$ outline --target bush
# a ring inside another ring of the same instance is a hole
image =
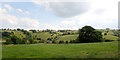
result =
[[[72,40],[70,40],[70,43],[74,43],[74,41]]]
[[[17,27],[17,31],[20,31],[22,29],[18,28]]]
[[[47,38],[47,40],[51,41],[53,39],[51,38]]]
[[[5,44],[20,44],[21,43],[21,39],[14,35],[11,35],[8,39],[7,37]]]
[[[37,40],[41,40],[41,38],[37,38]]]
[[[27,38],[23,38],[21,44],[26,44],[28,39]]]
[[[66,45],[67,44],[70,42],[66,41]]]
[[[14,35],[10,37],[12,38],[11,39],[13,43],[13,44],[17,44],[21,43],[21,39]]]
[[[36,33],[38,31],[34,30],[28,30],[33,32],[31,33]]]
[[[40,43],[38,41],[34,41],[34,43]]]
[[[9,32],[2,32],[2,36],[5,37],[10,37],[11,33]]]
[[[56,43],[53,39],[52,43]]]
[[[44,43],[44,40],[40,40],[39,43]]]
[[[6,44],[12,44],[13,43],[11,39],[6,39],[5,45]]]
[[[104,35],[107,35],[107,33],[104,33]]]
[[[59,44],[63,44],[65,42],[63,41],[59,41]]]

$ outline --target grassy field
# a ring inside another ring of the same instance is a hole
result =
[[[73,44],[30,44],[26,45],[28,44],[22,45],[3,45],[2,48],[2,57],[5,58],[114,58],[118,57],[118,43],[116,42],[102,42],[100,43],[89,43]]]
[[[61,40],[65,41],[76,40],[78,36],[77,34],[75,35],[67,35],[61,36],[58,40],[60,41]]]
[[[2,59],[2,47],[0,43],[0,59]]]
[[[112,40],[117,41],[118,39],[118,37],[116,36],[110,35],[106,35],[102,37],[109,40]]]
[[[37,33],[35,33],[31,34],[35,37],[35,36],[39,38],[39,37],[44,40],[48,40],[46,39],[51,37],[52,36],[48,33],[50,32],[41,32]]]

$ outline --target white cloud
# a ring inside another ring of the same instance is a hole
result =
[[[50,3],[50,7],[53,12],[56,16],[61,17],[67,18],[75,16],[80,15],[88,11],[89,9],[89,3],[87,2],[52,2],[54,3]]]
[[[48,0],[34,0],[36,1],[32,1],[36,4],[41,5],[45,7],[47,11],[48,10],[49,12],[49,10],[53,12],[56,16],[61,17],[67,18],[70,17],[78,15],[86,12],[87,11],[88,11],[90,3],[89,5],[89,3],[85,1],[86,2],[62,2],[58,0],[54,0],[54,3],[52,0],[52,2]]]
[[[9,10],[7,11],[10,11],[14,9],[13,7],[8,4],[6,4],[3,6]]]
[[[0,19],[1,24],[0,28],[15,28],[16,24],[18,24],[18,18],[15,16],[8,14],[3,13],[1,14],[2,18],[1,16]]]
[[[21,21],[20,21],[22,29],[24,26],[24,29],[35,29],[39,28],[39,21],[37,19],[25,18],[21,18]]]
[[[56,30],[60,29],[60,26],[55,25],[53,24],[48,24],[46,23],[41,25],[43,26],[42,29],[51,29]]]
[[[108,0],[104,0],[104,3],[103,0],[96,0],[98,1],[94,0],[91,2],[90,10],[85,13],[84,14],[73,17],[68,18],[64,19],[63,19],[61,23],[65,26],[70,27],[70,29],[74,28],[75,27],[80,28],[86,25],[90,25],[96,28],[108,28],[106,27],[111,28],[118,28],[118,0],[109,0],[109,3]]]
[[[18,12],[24,14],[30,14],[30,12],[22,10],[23,9],[17,9]]]
[[[30,14],[30,12],[26,11],[25,14]]]
[[[18,12],[23,13],[23,10],[21,9],[17,9]]]
[[[3,20],[5,25],[6,23],[4,22],[7,22],[12,25],[13,25],[17,24],[18,20],[19,19],[15,16],[8,14],[2,14],[2,22]]]
[[[7,10],[6,10],[2,8],[0,8],[0,13],[7,13]]]
[[[1,20],[0,20],[2,23],[1,29],[2,28],[16,28],[20,27],[18,28],[31,29],[35,29],[39,28],[40,24],[39,26],[39,21],[36,19],[34,19],[26,17],[17,17],[13,15],[9,14],[2,14]]]
[[[50,5],[49,0],[32,0],[32,2],[38,5],[44,6],[47,11],[51,10],[50,9]],[[54,1],[55,1],[56,0],[54,0]]]

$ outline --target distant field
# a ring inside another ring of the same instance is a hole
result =
[[[2,57],[5,58],[117,58],[118,56],[118,43],[116,42],[102,42],[100,43],[89,43],[73,44],[30,44],[26,45],[28,44],[22,45],[3,45],[2,48]]]
[[[76,40],[78,36],[78,34],[74,35],[67,35],[61,36],[58,40],[60,41],[61,40],[65,41]]]
[[[109,40],[112,40],[117,41],[118,39],[118,37],[117,36],[107,35],[102,37]]]
[[[36,36],[38,39],[40,36],[41,39],[46,40],[48,40],[46,39],[51,37],[51,36],[49,32],[41,32],[37,33],[33,33],[34,38]]]

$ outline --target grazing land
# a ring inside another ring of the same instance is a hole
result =
[[[89,43],[73,44],[43,44],[45,43],[38,44],[30,44],[14,45],[4,45],[2,48],[3,56],[1,57],[6,58],[117,58],[118,56],[118,42],[100,42],[102,43],[98,42],[100,43]]]

